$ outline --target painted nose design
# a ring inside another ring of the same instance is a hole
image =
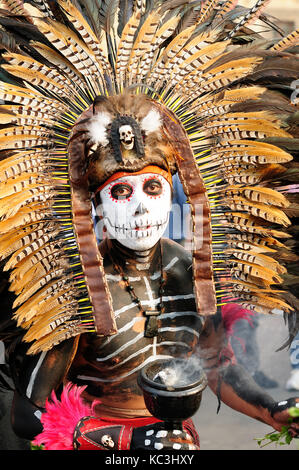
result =
[[[141,202],[136,209],[135,214],[136,215],[142,215],[148,212],[148,210],[142,202]]]

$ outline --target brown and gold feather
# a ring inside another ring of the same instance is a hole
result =
[[[249,25],[261,15],[268,1],[258,0],[252,9],[236,10],[238,2],[210,0],[203,2],[134,2],[129,16],[122,14],[120,1],[105,5],[96,18],[88,5],[81,10],[81,2],[69,0],[47,3],[6,0],[0,16],[0,27],[13,41],[13,48],[1,41],[2,59],[0,73],[0,188],[0,258],[10,277],[10,290],[15,296],[11,317],[25,334],[23,339],[30,344],[29,354],[46,351],[68,338],[90,332],[108,336],[116,332],[113,309],[91,217],[92,175],[88,174],[93,143],[89,141],[89,126],[96,110],[100,110],[109,122],[121,114],[133,117],[139,124],[151,109],[161,118],[162,130],[142,135],[145,151],[165,155],[167,170],[178,173],[189,201],[195,229],[193,236],[195,249],[193,254],[194,288],[199,316],[213,315],[224,304],[232,301],[264,314],[279,309],[292,318],[292,306],[288,305],[286,278],[293,275],[289,263],[295,263],[292,243],[297,233],[291,221],[298,216],[298,97],[294,91],[299,69],[297,52],[298,30],[273,44],[249,29]],[[198,201],[204,208],[206,220],[204,233],[200,234],[196,208]],[[106,147],[98,149],[105,156],[107,169],[111,163]],[[209,300],[202,295],[201,279],[205,279]],[[83,242],[82,225],[88,234],[88,251]],[[190,169],[196,177],[197,184],[189,178]],[[224,289],[226,297],[215,295]],[[88,256],[93,258],[89,267]]]

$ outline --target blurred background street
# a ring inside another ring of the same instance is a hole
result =
[[[202,450],[261,450],[254,438],[260,438],[274,429],[257,421],[234,411],[222,403],[219,414],[217,415],[218,400],[215,395],[207,388],[204,392],[200,409],[194,419],[195,423],[200,435],[201,447]],[[269,377],[277,381],[278,387],[266,390],[266,392],[276,400],[281,401],[291,397],[298,396],[299,392],[286,391],[285,386],[290,374],[290,357],[287,348],[279,352],[274,352],[283,345],[287,337],[287,329],[281,316],[260,316],[257,331],[257,340],[261,365],[261,370]],[[272,444],[261,449],[262,450],[299,450],[299,439],[295,439],[290,445],[276,446]]]

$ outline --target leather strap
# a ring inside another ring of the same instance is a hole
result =
[[[193,225],[193,240],[194,244],[193,253],[193,265],[194,287],[198,313],[203,316],[214,315],[217,309],[215,288],[213,274],[212,235],[211,218],[211,214],[209,202],[205,185],[194,156],[187,134],[174,114],[159,104],[159,109],[163,116],[163,127],[170,142],[173,146],[180,180],[182,184],[190,205]]]
[[[88,176],[86,170],[86,134],[88,131],[85,124],[93,114],[93,106],[92,106],[82,114],[79,121],[74,127],[69,143],[68,149],[69,159],[69,170],[71,189],[72,202],[73,224],[76,235],[82,267],[91,303],[93,307],[93,313],[97,335],[109,336],[116,333],[117,329],[112,306],[112,301],[105,275],[104,270],[102,257],[99,251],[93,225],[91,210],[91,197],[88,188]]]

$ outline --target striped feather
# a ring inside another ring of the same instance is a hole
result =
[[[61,325],[70,320],[74,315],[72,310],[68,312],[62,308],[58,312],[45,315],[42,319],[40,319],[30,326],[27,332],[24,336],[24,342],[31,342],[37,340],[44,337],[51,333],[55,330]],[[26,329],[28,326],[26,323]]]
[[[141,57],[151,49],[152,41],[154,37],[157,30],[160,19],[160,15],[159,10],[150,13],[141,27],[135,40],[128,60],[129,84],[131,84],[135,79],[137,73],[139,61]]]
[[[53,233],[42,233],[38,239],[36,237],[33,241],[31,235],[31,241],[27,244],[14,252],[14,253],[6,264],[3,270],[10,270],[20,265],[21,262],[23,267],[24,265],[23,261],[28,262],[30,259],[30,257],[40,252],[41,249],[47,247],[49,242],[56,243],[59,246],[63,242],[55,241],[53,242],[53,236],[55,236],[55,232]],[[33,263],[34,259],[29,262]],[[56,234],[58,233],[56,230]]]
[[[62,71],[63,75],[67,77],[77,85],[80,89],[80,91],[84,91],[86,85],[85,83],[84,76],[62,55],[45,44],[34,41],[31,41],[30,45],[43,57],[47,60],[52,64],[57,67]]]
[[[181,18],[177,15],[165,22],[158,30],[155,34],[152,40],[150,49],[143,53],[143,55],[139,61],[139,66],[136,78],[136,81],[142,80],[149,71],[154,61],[155,54],[159,47],[161,47],[164,42],[172,35],[178,25]]]
[[[77,8],[73,5],[71,1],[67,0],[58,0],[59,5],[63,8],[69,19],[73,25],[75,30],[79,33],[87,47],[90,49],[99,62],[102,68],[107,71],[111,73],[111,67],[107,59],[107,56],[104,55],[103,50],[99,41],[97,37],[85,19]]]
[[[24,105],[30,106],[34,109],[36,108],[39,110],[43,109],[45,111],[50,109],[57,112],[66,111],[66,106],[62,103],[55,99],[44,96],[36,90],[31,89],[14,85],[8,83],[0,82],[0,98],[5,101],[17,103]]]
[[[197,23],[200,24],[202,24],[206,22],[213,11],[213,9],[217,6],[218,2],[218,0],[208,0],[202,5],[199,18]]]
[[[231,61],[223,64],[207,72],[200,72],[194,71],[184,77],[184,81],[179,83],[176,87],[180,86],[187,95],[187,99],[192,95],[194,99],[204,93],[212,92],[228,86],[235,82],[240,80],[244,77],[251,73],[258,64],[261,63],[261,59],[257,57],[253,58],[250,57]],[[196,90],[193,89],[196,84]]]
[[[124,86],[125,81],[126,77],[127,66],[130,58],[132,46],[133,46],[135,35],[139,25],[140,19],[140,15],[138,11],[131,17],[126,25],[123,30],[122,35],[118,47],[116,61],[116,76],[120,87]]]
[[[17,16],[21,15],[21,16],[26,14],[26,12],[23,5],[23,1],[21,0],[2,0],[5,6],[8,10],[10,12]]]
[[[44,225],[46,224],[37,224],[32,226],[26,227],[13,234],[9,233],[5,236],[0,236],[0,259],[2,260],[6,258],[10,255],[18,256],[26,247],[31,245],[38,240],[43,240],[45,236],[48,238],[57,236],[60,230],[52,224]]]
[[[255,265],[262,266],[278,274],[286,274],[286,269],[282,266],[274,259],[269,256],[259,253],[253,252],[250,250],[245,251],[241,250],[233,249],[225,250],[225,253],[232,254],[236,259],[251,263]]]
[[[284,38],[274,45],[270,50],[278,52],[281,52],[296,46],[299,45],[299,29],[295,30],[297,31],[294,31]]]
[[[64,277],[61,279],[56,279],[50,282],[44,287],[38,291],[28,299],[24,301],[21,295],[16,299],[13,306],[14,308],[19,307],[17,311],[16,310],[16,315],[23,317],[27,321],[32,319],[36,315],[42,315],[44,311],[52,309],[56,305],[57,301],[60,297],[62,292],[65,293],[67,284],[71,288],[73,288],[70,275]]]
[[[259,217],[271,222],[287,227],[291,225],[291,221],[290,220],[283,211],[274,207],[269,207],[265,204],[257,203],[253,203],[253,202],[241,197],[233,197],[233,198],[225,200],[225,204],[229,207],[234,211],[245,211],[257,217]]]
[[[175,37],[165,49],[160,56],[156,62],[153,66],[150,77],[152,85],[156,87],[163,83],[164,80],[166,80],[167,74],[169,68],[169,64],[172,58],[176,56],[176,55],[187,42],[194,31],[196,25],[192,25],[183,31]]]
[[[236,186],[232,186],[225,189],[225,196],[243,195],[249,200],[256,202],[280,207],[285,208],[289,207],[290,203],[284,195],[272,189],[268,188],[253,186],[255,187],[245,187],[247,186],[240,187]]]
[[[51,349],[56,345],[66,340],[78,335],[86,332],[90,332],[88,325],[84,326],[79,319],[67,322],[63,325],[58,327],[52,332],[46,335],[33,343],[28,350],[28,354],[35,355],[42,351],[47,351]]]
[[[238,0],[226,0],[219,10],[216,15],[215,19],[215,23],[220,20],[223,19],[224,16],[234,9],[237,5],[238,4]]]
[[[28,205],[22,208],[18,212],[14,217],[0,221],[0,233],[3,234],[10,232],[13,230],[19,230],[23,227],[39,222],[44,219],[48,216],[50,218],[52,213],[50,208],[51,204],[45,202],[44,204],[33,206]]]
[[[228,38],[232,38],[242,27],[247,26],[251,23],[258,19],[268,4],[269,4],[270,0],[258,0],[255,4],[248,12],[238,24],[234,27],[230,33],[229,32]]]
[[[34,23],[45,36],[58,50],[65,58],[71,62],[81,75],[85,76],[89,80],[85,83],[88,84],[89,81],[91,86],[90,91],[96,94],[100,94],[99,86],[94,76],[95,75],[101,76],[102,67],[97,61],[92,52],[77,35],[60,23],[55,22],[52,20],[43,21],[35,18]]]
[[[55,79],[50,78],[46,75],[36,70],[32,71],[26,68],[27,67],[6,64],[2,64],[2,68],[13,75],[15,75],[24,80],[35,86],[40,87],[59,96],[72,96],[67,89],[61,80],[61,78]]]
[[[291,238],[291,235],[287,233],[280,230],[275,230],[261,225],[261,221],[256,217],[250,214],[243,212],[238,212],[232,211],[232,212],[224,214],[229,221],[227,225],[230,227],[232,227],[241,232],[247,232],[251,234],[282,239]]]

